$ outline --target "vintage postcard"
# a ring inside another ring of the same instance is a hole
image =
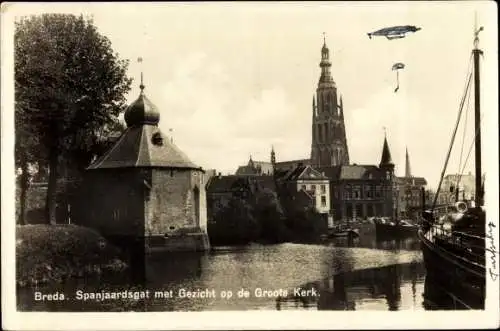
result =
[[[7,330],[126,329],[278,329],[495,328],[499,326],[498,99],[498,31],[496,3],[491,1],[287,2],[3,3],[1,9],[2,39],[2,322]]]

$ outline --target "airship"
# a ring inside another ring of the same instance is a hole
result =
[[[384,28],[370,33],[367,33],[370,39],[374,36],[384,36],[388,39],[390,40],[394,39],[403,38],[407,35],[405,34],[411,32],[415,32],[421,29],[422,28],[410,25],[405,25],[403,26],[396,26]]]

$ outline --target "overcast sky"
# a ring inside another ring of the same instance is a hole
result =
[[[197,164],[207,169],[214,168],[224,173],[234,172],[238,166],[247,163],[250,154],[256,160],[269,161],[271,145],[275,147],[278,161],[309,157],[311,140],[311,104],[320,73],[319,63],[324,31],[330,51],[333,77],[343,98],[350,162],[361,164],[379,164],[385,128],[397,174],[404,175],[405,146],[409,151],[413,175],[426,177],[435,188],[442,168],[464,88],[472,46],[475,10],[480,24],[486,29],[481,33],[481,47],[484,51],[482,81],[485,91],[482,107],[485,119],[483,151],[494,150],[493,161],[485,161],[484,172],[497,160],[497,37],[496,7],[494,2],[465,2],[309,3],[305,4],[231,3],[180,3],[46,4],[17,5],[9,9],[17,13],[68,12],[92,15],[100,32],[111,40],[113,49],[123,58],[130,59],[129,75],[136,79],[128,98],[131,103],[138,95],[140,71],[144,71],[146,94],[161,111],[160,127],[166,135],[172,127],[175,142]],[[388,40],[382,37],[368,38],[367,33],[384,27],[407,24],[419,26],[421,30],[402,39]],[[462,133],[459,129],[456,147],[447,173],[454,173],[458,170]],[[400,72],[400,90],[395,94],[396,76],[390,67],[397,62],[403,62],[407,67]],[[473,137],[470,133],[466,138],[463,155],[467,153]],[[468,132],[473,128],[472,116],[468,116]],[[474,157],[472,152],[468,169],[472,169]],[[138,56],[144,59],[142,64],[137,63]]]

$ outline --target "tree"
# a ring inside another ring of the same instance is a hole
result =
[[[15,37],[15,117],[23,120],[16,121],[16,159],[21,166],[26,159],[41,158],[49,167],[48,189],[45,212],[47,222],[55,223],[55,205],[58,168],[62,161],[81,170],[85,168],[92,159],[95,146],[105,130],[116,122],[119,114],[125,110],[125,95],[130,89],[131,80],[126,75],[128,61],[120,60],[117,53],[113,53],[110,41],[98,32],[91,19],[64,14],[46,14],[37,16],[25,17],[16,22]]]
[[[242,198],[234,195],[229,201],[227,206],[215,215],[215,221],[213,224],[209,224],[209,230],[208,232],[211,237],[211,241],[224,244],[245,244],[259,239],[260,229],[258,220],[254,216],[254,211],[252,205]]]
[[[286,228],[285,219],[281,206],[276,194],[271,190],[267,189],[263,189],[256,194],[255,205],[255,217],[260,221],[261,234],[261,238],[270,242],[282,242],[288,240],[290,236],[289,230]]]
[[[26,208],[27,194],[30,181],[29,164],[37,160],[43,155],[43,151],[39,147],[38,136],[30,132],[29,126],[23,112],[18,110],[22,109],[22,103],[16,103],[15,110],[16,115],[15,118],[15,161],[16,169],[21,169],[21,172],[17,178],[17,185],[19,185],[20,193],[19,201],[20,205],[20,209],[17,220],[18,224],[24,224],[26,216]]]

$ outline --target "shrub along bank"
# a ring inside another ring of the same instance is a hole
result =
[[[111,245],[97,232],[84,227],[73,225],[50,225],[38,224],[36,225],[25,225],[16,227],[16,278],[18,286],[24,286],[44,283],[61,282],[68,278],[87,277],[117,273],[124,270],[128,267],[119,257],[120,251],[115,247]]]
[[[302,210],[291,213],[285,214],[276,196],[271,191],[258,192],[256,197],[248,199],[236,196],[231,197],[227,206],[219,211],[214,217],[214,221],[208,224],[208,233],[211,244],[215,246],[226,245],[245,245],[252,242],[261,243],[305,242],[318,240],[321,234],[326,232],[326,221],[322,220],[320,215],[312,209]]]

